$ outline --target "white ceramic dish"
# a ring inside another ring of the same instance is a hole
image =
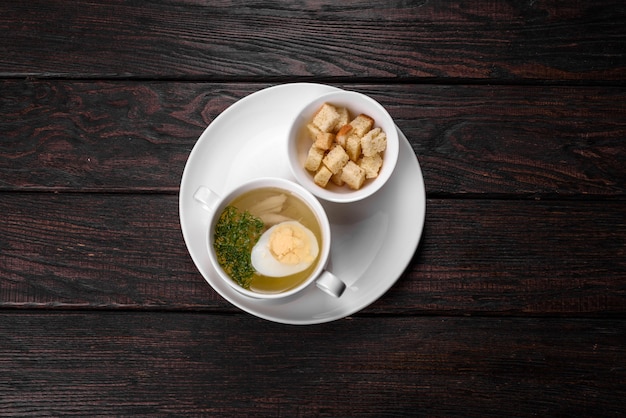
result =
[[[318,97],[303,108],[301,113],[296,117],[288,135],[287,146],[287,153],[291,171],[298,182],[316,196],[327,201],[342,203],[352,203],[369,197],[381,188],[391,176],[396,166],[399,150],[399,137],[395,123],[385,108],[371,97],[355,91],[339,90]],[[375,120],[375,127],[381,128],[387,135],[387,144],[383,159],[383,166],[375,179],[367,179],[359,190],[350,189],[347,185],[340,187],[330,182],[325,189],[315,184],[313,174],[304,168],[308,153],[312,143],[310,135],[306,127],[312,120],[314,115],[325,102],[333,105],[349,109],[352,118],[360,114],[366,114]]]
[[[234,290],[220,279],[210,263],[206,245],[208,218],[206,213],[192,196],[200,185],[205,185],[218,193],[226,191],[248,180],[263,176],[284,178],[295,180],[289,168],[284,150],[290,122],[301,107],[316,97],[338,89],[326,85],[306,83],[280,85],[262,90],[245,97],[227,109],[210,124],[199,138],[189,157],[182,176],[179,199],[179,210],[182,232],[189,252],[197,268],[215,291],[235,306],[255,316],[275,322],[298,325],[322,323],[340,319],[358,312],[378,299],[397,281],[414,255],[422,233],[425,216],[425,192],[422,174],[418,161],[405,136],[398,130],[400,138],[400,154],[394,173],[384,187],[371,197],[353,204],[321,202],[327,211],[333,237],[329,263],[334,273],[346,280],[347,288],[341,298],[332,298],[312,286],[289,298],[277,300],[260,300],[247,297]]]

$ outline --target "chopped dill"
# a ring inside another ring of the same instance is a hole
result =
[[[251,285],[252,277],[255,271],[251,263],[251,250],[262,234],[264,223],[258,218],[252,215],[247,211],[242,212],[233,206],[227,206],[220,216],[215,227],[214,240],[214,248],[216,252],[217,260],[226,273],[237,283],[244,288],[248,289]]]

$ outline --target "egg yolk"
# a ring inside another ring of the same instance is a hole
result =
[[[307,236],[304,230],[293,224],[279,224],[272,232],[269,238],[269,249],[271,253],[280,263],[292,265],[304,262],[310,262],[314,260],[311,254],[311,246]]]

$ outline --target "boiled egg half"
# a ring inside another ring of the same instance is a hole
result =
[[[312,231],[296,221],[285,221],[271,227],[263,233],[253,248],[251,254],[251,263],[255,270],[262,275],[273,277],[282,277],[298,273],[307,269],[319,254],[319,245],[315,236]]]

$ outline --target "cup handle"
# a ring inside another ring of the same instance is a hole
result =
[[[206,187],[200,186],[195,193],[193,197],[206,211],[212,212],[214,209],[219,199],[218,195]]]
[[[338,298],[342,295],[346,288],[345,283],[332,273],[328,271],[324,271],[321,275],[316,281],[317,287],[326,293],[334,297]]]

